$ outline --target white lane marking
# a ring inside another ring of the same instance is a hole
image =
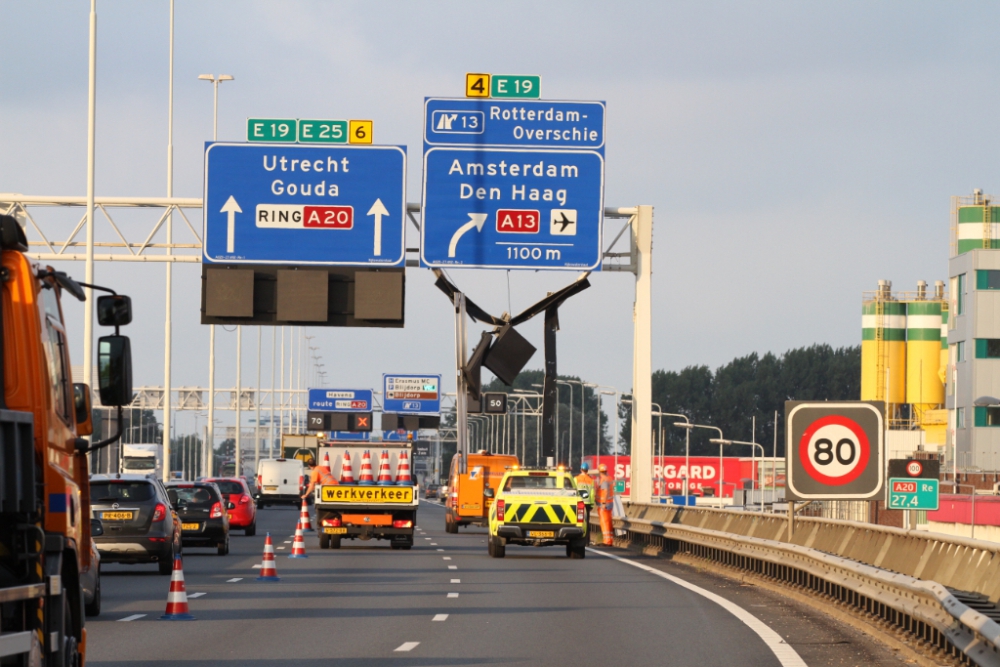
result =
[[[447,594],[447,598],[457,598],[459,597],[459,593],[455,592],[450,592]]]
[[[420,642],[405,642],[394,650],[394,652],[408,652],[412,650],[420,644]]]
[[[256,564],[252,566],[252,569],[259,569],[263,566],[260,564]]]
[[[673,576],[641,563],[636,562],[613,554],[588,548],[593,553],[608,557],[643,570],[679,585],[714,602],[735,616],[756,633],[772,652],[783,667],[807,667],[805,662],[794,649],[783,640],[781,636],[751,613],[734,603],[718,595],[684,580]]]
[[[438,546],[438,544],[433,542],[431,542],[431,546]]]
[[[444,552],[445,550],[441,548],[436,549],[437,552]]]
[[[448,568],[450,570],[456,570],[458,569],[456,565],[449,565]]]
[[[444,561],[445,560],[448,561],[453,559],[450,557],[444,556],[446,557],[442,557]]]
[[[189,599],[194,599],[206,595],[206,593],[204,592],[195,592],[197,593],[192,593],[187,595],[188,600]]]
[[[233,578],[226,581],[228,583],[234,583],[243,580],[243,578]]]
[[[450,583],[455,584],[460,584],[461,582],[461,580],[460,579],[452,578],[450,581]]]
[[[432,619],[432,621],[446,621],[449,615],[447,614],[436,614]]]
[[[144,617],[148,614],[134,614],[118,620],[121,622],[127,622],[136,620]]]
[[[429,541],[429,540],[433,539],[429,537],[425,537],[424,539]]]
[[[284,541],[284,544],[290,544],[293,542],[290,540],[286,540],[288,541]]]
[[[287,547],[282,546],[280,546],[276,548],[278,549],[276,550],[283,550]]]

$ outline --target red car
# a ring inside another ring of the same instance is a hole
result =
[[[233,509],[229,510],[229,524],[231,529],[244,529],[245,535],[250,536],[254,535],[256,530],[256,506],[252,498],[249,487],[243,478],[227,477],[217,477],[204,480],[216,484],[225,498],[235,506]]]

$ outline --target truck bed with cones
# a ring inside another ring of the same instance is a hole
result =
[[[328,466],[337,484],[318,485],[315,491],[316,516],[321,548],[340,548],[343,539],[388,540],[393,549],[411,549],[418,505],[418,489],[411,475],[412,445],[408,443],[383,443],[346,444],[332,443],[319,447],[319,467]]]

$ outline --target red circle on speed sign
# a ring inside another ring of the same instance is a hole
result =
[[[866,470],[870,457],[870,443],[864,431],[854,420],[840,415],[831,415],[818,419],[808,426],[800,439],[799,448],[799,459],[806,473],[815,480],[825,485],[842,486],[855,480]]]
[[[906,467],[906,471],[910,476],[917,477],[921,476],[922,470],[922,464],[917,461],[909,461]]]

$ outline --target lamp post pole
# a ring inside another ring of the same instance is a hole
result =
[[[690,423],[675,423],[674,427],[684,428],[689,430],[693,428],[709,429],[717,431],[719,434],[719,439],[725,439],[721,429],[717,427],[706,425],[702,425]],[[719,498],[721,499],[724,490],[723,487],[724,480],[723,473],[723,451],[722,446],[720,443],[719,464]]]
[[[753,456],[755,457],[757,447],[760,447],[762,455],[762,462],[764,457],[764,450],[763,445],[753,442],[734,440],[729,440],[720,438],[716,439],[714,438],[709,441],[720,445],[720,450],[722,445],[744,445],[752,447]],[[763,491],[761,494],[760,512],[763,513],[764,502],[763,501]]]

